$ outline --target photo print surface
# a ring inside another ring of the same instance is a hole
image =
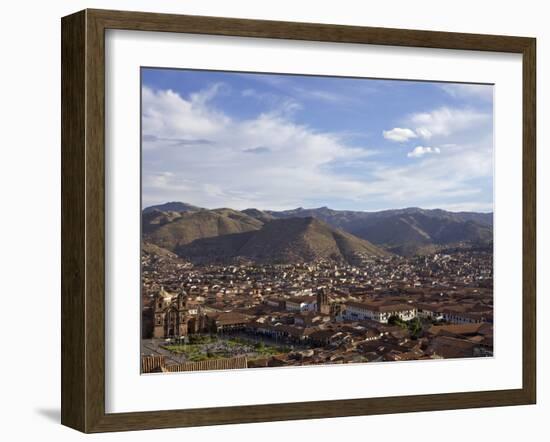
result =
[[[493,356],[493,85],[157,68],[141,68],[141,278],[141,363],[142,373],[305,366],[323,364],[376,363]]]

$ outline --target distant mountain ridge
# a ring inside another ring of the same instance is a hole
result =
[[[248,260],[260,263],[276,264],[281,263],[301,263],[325,260],[343,263],[352,263],[361,258],[380,257],[389,256],[389,253],[366,241],[332,227],[322,221],[312,217],[297,217],[270,221],[263,225],[261,229],[240,233],[206,238],[194,241],[186,245],[177,247],[176,251],[178,255],[193,262],[210,263],[240,260]]]
[[[175,251],[178,247],[200,239],[244,232],[260,229],[264,223],[241,212],[229,209],[217,209],[213,210],[199,209],[194,211],[172,212],[166,212],[155,210],[144,212],[142,216],[142,223],[143,239],[168,250]]]
[[[467,243],[477,245],[488,245],[492,243],[493,233],[493,213],[459,212],[451,212],[439,209],[410,208],[370,212],[335,210],[325,207],[310,209],[299,208],[285,211],[264,211],[252,208],[241,211],[226,208],[209,210],[183,203],[172,202],[146,208],[143,212],[143,229],[144,239],[161,247],[174,251],[197,240],[256,231],[260,230],[277,220],[285,220],[311,218],[321,221],[332,228],[397,254],[410,255],[433,250],[438,247],[459,243]],[[225,238],[234,245],[239,238]],[[211,246],[209,241],[201,246]],[[225,245],[220,253],[226,253]]]
[[[181,202],[168,202],[162,204],[146,207],[148,208],[143,209],[143,213],[149,213],[154,211],[175,212],[183,212],[200,210],[202,208]]]
[[[405,255],[411,255],[416,254],[423,250],[430,251],[436,246],[464,242],[479,244],[487,244],[492,241],[493,231],[493,213],[459,212],[452,212],[436,209],[407,208],[374,212],[344,211],[333,210],[326,207],[316,209],[304,209],[300,208],[288,211],[272,211],[266,212],[276,218],[308,216],[313,216],[324,221],[329,224],[398,254]]]

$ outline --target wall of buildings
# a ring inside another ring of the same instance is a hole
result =
[[[415,308],[408,310],[384,311],[380,311],[376,309],[365,306],[351,304],[344,307],[341,315],[342,319],[354,321],[361,320],[372,320],[386,324],[391,316],[396,316],[405,321],[413,319],[417,316],[417,312]]]

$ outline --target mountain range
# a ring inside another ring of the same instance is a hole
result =
[[[428,210],[417,208],[411,208],[370,212],[333,210],[326,207],[315,209],[304,209],[300,208],[288,211],[276,212],[267,212],[278,218],[282,217],[313,216],[347,232],[401,255],[409,255],[424,251],[431,251],[436,246],[463,242],[476,243],[488,243],[492,241],[493,229],[493,213],[459,212],[451,212],[439,209]]]
[[[286,262],[306,262],[321,259],[337,261],[352,262],[358,257],[379,257],[391,254],[408,255],[428,253],[446,246],[467,245],[491,245],[493,233],[493,213],[453,212],[436,209],[430,210],[411,208],[373,212],[335,210],[325,207],[310,209],[299,208],[285,211],[264,211],[256,209],[236,210],[225,208],[209,210],[177,201],[145,208],[142,213],[143,240],[177,254],[181,257],[197,263],[228,262],[242,259],[265,263]]]

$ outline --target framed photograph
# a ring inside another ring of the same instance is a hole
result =
[[[536,275],[535,38],[97,10],[87,10],[62,18],[62,423],[84,432],[98,432],[531,404],[536,401],[535,288]]]

